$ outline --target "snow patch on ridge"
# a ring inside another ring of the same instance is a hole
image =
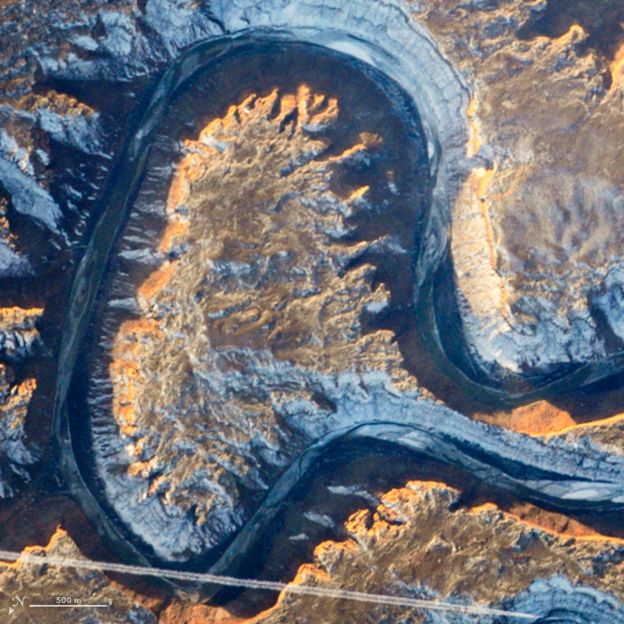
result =
[[[62,214],[58,205],[50,195],[30,177],[23,173],[17,165],[0,157],[0,183],[8,193],[11,198],[14,209],[19,213],[31,218],[54,233],[59,233],[59,224]]]

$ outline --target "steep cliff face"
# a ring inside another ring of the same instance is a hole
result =
[[[64,568],[46,562],[46,557],[61,558],[84,558],[66,531],[59,529],[52,535],[48,544],[43,546],[34,545],[24,551],[24,555],[41,557],[41,563],[33,565],[22,558],[11,564],[0,564],[0,594],[3,598],[3,617],[19,624],[33,622],[33,614],[41,624],[53,624],[67,621],[70,612],[71,621],[81,624],[106,624],[114,622],[131,622],[135,624],[156,624],[157,618],[148,608],[135,602],[131,594],[118,587],[103,574],[92,570]],[[67,604],[66,600],[77,601],[82,605],[108,605],[92,609],[81,607],[71,609],[65,608],[31,608],[31,604],[57,604],[56,598],[63,599],[58,604]]]
[[[451,510],[459,492],[440,482],[413,481],[384,494],[375,509],[354,512],[345,524],[345,540],[323,542],[315,548],[313,561],[301,567],[292,583],[332,589],[349,589],[452,602],[455,606],[478,606],[511,609],[524,614],[584,623],[623,621],[622,540],[598,536],[590,528],[569,519],[528,506],[512,508],[504,512],[491,503]],[[0,569],[0,586],[7,595],[27,597],[29,602],[45,601],[51,595],[73,593],[94,604],[112,604],[111,609],[90,614],[85,622],[157,622],[168,624],[183,622],[219,624],[309,622],[384,622],[389,620],[412,622],[472,622],[476,616],[450,612],[430,612],[283,593],[274,606],[250,618],[241,613],[242,606],[250,599],[249,593],[239,597],[229,609],[189,604],[174,598],[168,605],[156,600],[133,603],[133,594],[98,572],[71,571],[45,564],[45,556],[79,558],[83,557],[66,533],[58,530],[46,547],[31,547],[25,553],[44,557],[41,565],[34,568],[23,561]],[[51,623],[64,621],[54,612],[43,612],[41,622]],[[28,622],[26,610],[18,606],[13,621]],[[478,616],[480,622],[512,621],[483,614]]]
[[[622,133],[621,9],[612,3],[602,3],[600,8],[572,2],[558,8],[554,3],[499,2],[456,6],[442,2],[419,5],[415,14],[428,25],[452,61],[468,79],[473,94],[469,108],[470,140],[466,146],[467,156],[482,160],[466,179],[459,199],[451,208],[451,252],[458,310],[474,369],[468,373],[483,381],[522,392],[517,376],[531,378],[538,385],[584,363],[597,363],[621,351],[621,264],[619,235],[622,201],[622,140],[612,140]],[[608,31],[597,26],[599,19],[612,25]]]
[[[26,309],[12,307],[0,309],[0,499],[12,498],[22,481],[28,480],[28,467],[36,461],[37,453],[25,443],[26,434],[25,430],[28,407],[36,387],[36,379],[25,376],[20,379],[16,378],[14,367],[35,354],[40,343],[36,323],[43,309]]]
[[[18,28],[12,29],[22,14],[10,4],[5,10],[7,49],[5,59],[10,85],[5,94],[3,141],[5,187],[10,178],[14,208],[19,213],[20,197],[28,197],[26,179],[35,178],[44,189],[37,203],[38,219],[49,226],[57,222],[63,210],[66,224],[82,232],[83,219],[102,185],[116,143],[115,117],[135,102],[141,81],[194,41],[251,27],[302,28],[325,45],[345,48],[346,43],[332,42],[331,31],[355,34],[406,61],[399,72],[381,56],[374,58],[351,42],[347,51],[369,59],[411,86],[433,146],[439,139],[443,161],[434,195],[436,210],[423,267],[441,256],[450,227],[454,280],[458,288],[454,302],[466,333],[466,353],[460,355],[473,363],[464,371],[489,384],[519,390],[515,375],[537,377],[538,384],[579,364],[597,362],[619,351],[619,272],[617,222],[621,202],[618,141],[610,139],[619,131],[620,55],[617,12],[607,21],[614,26],[600,38],[596,20],[576,4],[559,15],[551,5],[519,3],[448,5],[436,2],[411,5],[354,4],[348,11],[328,4],[278,6],[231,3],[193,7],[180,2],[160,10],[153,2],[112,11],[87,4],[83,9],[23,7],[30,32],[42,27],[43,15],[53,15],[49,37],[33,42],[25,61],[19,62]],[[96,91],[85,93],[85,85],[94,80],[124,81],[115,112]],[[47,166],[60,155],[60,147],[91,156],[94,163],[69,162],[61,174]],[[23,272],[26,266],[8,245],[6,266]],[[433,34],[442,52],[465,77],[453,72],[429,42]],[[33,95],[37,66],[45,77]],[[59,91],[71,83],[70,90],[85,102]],[[511,89],[525,95],[505,99]],[[539,93],[525,86],[542,84]],[[61,45],[61,32],[72,32]],[[588,220],[594,223],[589,232],[583,226]],[[55,200],[42,194],[53,189]],[[384,28],[391,23],[392,38]]]
[[[413,482],[387,493],[375,511],[355,512],[346,523],[347,537],[346,541],[321,543],[315,550],[314,562],[301,568],[293,582],[332,587],[364,588],[373,593],[393,588],[393,594],[438,599],[452,597],[457,604],[503,606],[543,617],[567,610],[569,621],[589,622],[620,621],[624,615],[621,601],[624,588],[621,581],[621,540],[600,539],[581,526],[566,523],[555,532],[556,517],[542,518],[541,524],[525,522],[512,513],[503,513],[490,503],[474,508],[449,511],[457,492],[439,483]],[[404,621],[415,622],[474,622],[474,616],[455,614],[416,613],[395,608],[363,606],[285,594],[275,607],[251,621],[269,623],[337,621],[359,622]],[[502,621],[481,614],[479,622]]]
[[[0,447],[2,451],[2,456],[0,460],[0,498],[11,498],[15,493],[15,488],[20,481],[28,478],[27,468],[35,461],[35,457],[25,444],[25,422],[28,406],[36,385],[33,379],[28,379],[20,383],[15,383],[15,378],[12,369],[4,365],[0,365],[0,404],[2,408],[2,419],[0,423]]]
[[[365,327],[364,314],[373,317],[390,305],[388,288],[375,285],[375,257],[394,262],[398,280],[411,282],[410,261],[417,223],[423,219],[428,184],[417,120],[402,119],[401,93],[382,90],[354,68],[342,68],[337,58],[279,45],[212,69],[207,83],[212,89],[218,73],[231,77],[244,61],[245,73],[260,77],[248,85],[262,88],[267,95],[252,93],[230,105],[225,116],[211,119],[194,138],[184,140],[166,202],[155,203],[153,180],[179,150],[153,152],[130,219],[121,237],[93,369],[89,405],[94,423],[93,444],[100,457],[99,470],[110,479],[125,464],[135,503],[126,502],[136,514],[136,500],[161,503],[167,514],[199,525],[204,536],[191,545],[183,529],[177,544],[162,545],[162,529],[153,526],[158,551],[183,559],[185,551],[218,545],[245,521],[254,505],[276,478],[310,442],[333,401],[322,385],[338,386],[349,375],[356,381],[372,371],[398,388],[414,392],[417,384],[403,367],[401,354],[389,331]],[[177,135],[171,128],[179,115],[190,125],[189,110],[198,120],[206,117],[196,93],[189,102],[178,102],[164,125],[170,132],[154,142],[171,145]],[[309,424],[284,414],[298,402],[307,404]],[[293,91],[277,87],[285,71],[309,83],[295,82]],[[107,495],[118,504],[128,496],[114,490]],[[194,92],[202,93],[202,78],[194,79]],[[146,528],[132,520],[139,534],[147,538]],[[118,460],[113,463],[110,450],[118,446]],[[116,424],[114,436],[108,435],[110,421]],[[332,86],[338,74],[345,87]],[[102,399],[111,392],[111,404]]]
[[[75,447],[85,455],[78,462],[106,514],[85,495],[83,504],[107,517],[99,523],[159,559],[183,562],[206,553],[216,554],[234,540],[219,569],[240,566],[247,548],[281,531],[275,508],[305,509],[305,522],[325,529],[286,533],[298,561],[309,556],[319,535],[335,537],[315,548],[313,565],[302,567],[294,582],[475,602],[582,623],[622,620],[621,543],[615,520],[623,505],[621,392],[615,375],[622,368],[622,9],[616,1],[1,2],[0,96],[0,498],[15,497],[42,466],[34,487],[81,488],[55,474],[59,459],[46,452],[54,393],[61,407],[69,387]],[[415,482],[386,494],[370,485],[371,469],[333,486],[318,509],[306,507],[292,492],[323,490],[313,470],[341,439],[342,449],[370,439],[389,446],[370,465],[438,460],[439,471],[453,471],[453,486]],[[244,621],[262,602],[244,593],[223,610],[174,599],[164,611],[131,609],[131,598],[101,575],[93,582],[120,605],[99,621]],[[446,618],[286,596],[255,621],[446,621]],[[0,576],[8,589],[34,584],[41,593],[71,582],[59,572],[40,576],[12,568]],[[310,52],[262,67],[260,49],[299,41]],[[550,399],[508,410],[504,399],[544,397],[541,389],[553,382]],[[497,493],[485,507],[470,508],[474,488]],[[221,69],[210,74],[209,41],[224,51]],[[270,553],[260,573],[287,579]],[[353,497],[368,506],[344,523],[343,509],[352,509]],[[607,377],[607,384],[586,394],[575,391]],[[67,466],[75,449],[59,434]],[[471,423],[459,410],[493,425]],[[120,216],[107,234],[107,214]],[[69,385],[73,371],[85,383]],[[341,495],[351,506],[332,505]]]

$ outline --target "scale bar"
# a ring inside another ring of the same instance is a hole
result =
[[[29,604],[28,606],[31,608],[110,608],[111,604],[70,604],[66,605],[62,604]]]

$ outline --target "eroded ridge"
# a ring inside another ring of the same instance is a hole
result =
[[[501,22],[478,41],[473,56],[457,52],[458,31],[477,32],[483,13],[468,11],[454,25],[451,6],[424,8],[423,17],[443,43],[451,61],[469,76],[473,71],[481,77],[472,83],[471,103],[466,107],[469,131],[464,153],[476,166],[466,175],[450,211],[450,239],[448,263],[440,265],[434,288],[435,323],[439,329],[444,356],[453,362],[452,378],[458,371],[490,393],[491,402],[561,395],[621,372],[623,343],[621,226],[623,177],[620,165],[622,140],[614,139],[621,130],[622,67],[620,9],[619,3],[545,2],[538,5],[515,0],[497,8],[486,18]],[[457,325],[461,340],[445,330],[449,323]]]
[[[397,594],[440,599],[457,596],[462,604],[496,605],[535,615],[535,622],[578,622],[583,624],[621,621],[623,588],[621,578],[621,563],[616,555],[622,540],[611,541],[600,536],[576,536],[529,524],[489,503],[475,507],[452,510],[458,491],[440,482],[413,481],[385,493],[374,510],[357,510],[345,522],[345,541],[324,541],[316,546],[312,563],[301,566],[292,582],[325,587],[365,587],[367,591],[377,591],[382,587]],[[276,605],[257,616],[254,622],[270,624],[297,619],[305,624],[317,621],[340,622],[345,619],[340,604],[315,600],[313,605],[295,596],[283,594]],[[400,609],[377,611],[369,605],[359,608],[356,604],[350,611],[351,618],[379,622],[389,617],[395,621],[431,621],[426,614]],[[485,623],[516,622],[522,619],[482,616],[477,621]],[[474,617],[453,615],[452,622],[470,622]],[[600,565],[601,575],[593,573]]]
[[[142,226],[155,211],[153,180],[166,169],[159,159],[149,168],[117,255],[116,272],[112,274],[89,396],[95,464],[112,511],[162,559],[185,561],[222,547],[237,536],[217,566],[224,571],[239,564],[254,539],[266,532],[275,514],[308,469],[338,438],[380,440],[458,466],[509,491],[520,487],[525,498],[565,510],[620,509],[623,500],[621,463],[595,453],[578,454],[569,446],[554,447],[471,422],[456,413],[416,397],[416,384],[406,371],[390,331],[364,329],[361,311],[378,312],[390,305],[386,288],[375,284],[373,265],[366,260],[388,255],[398,264],[414,246],[419,204],[409,150],[402,148],[403,126],[389,123],[383,110],[365,114],[345,105],[348,96],[325,95],[302,83],[294,89],[247,95],[185,142],[162,209],[163,226],[156,240],[142,234]],[[136,265],[153,267],[135,283]]]
[[[0,500],[15,496],[23,483],[29,479],[28,468],[36,461],[37,453],[31,441],[26,440],[26,421],[30,403],[37,386],[37,380],[33,377],[16,374],[16,369],[37,354],[41,346],[41,341],[37,325],[43,312],[43,308],[24,308],[14,306],[0,308]]]
[[[265,95],[252,94],[204,127],[198,138],[186,141],[169,190],[163,234],[151,253],[159,264],[134,291],[135,311],[102,342],[110,353],[106,371],[103,357],[91,395],[91,407],[101,415],[103,383],[110,383],[112,423],[94,428],[95,447],[111,500],[118,500],[121,482],[131,489],[129,507],[149,509],[152,504],[179,524],[169,537],[159,536],[158,554],[179,558],[218,544],[245,522],[250,510],[278,475],[307,444],[310,432],[294,431],[283,417],[284,404],[305,401],[317,405],[312,421],[333,410],[323,384],[335,385],[343,375],[362,376],[373,370],[402,390],[415,391],[415,380],[402,368],[402,357],[388,330],[367,333],[361,322],[362,312],[376,313],[388,305],[389,291],[382,285],[373,288],[374,268],[362,259],[368,251],[405,257],[414,232],[409,221],[402,235],[389,235],[385,212],[392,218],[395,203],[408,206],[414,220],[420,194],[411,189],[417,169],[406,155],[395,123],[382,121],[387,112],[343,111],[338,97],[319,93],[302,83],[295,92],[271,91]],[[112,329],[119,314],[114,305],[104,325]],[[145,534],[139,516],[128,520]],[[111,447],[116,447],[115,461],[110,463]]]

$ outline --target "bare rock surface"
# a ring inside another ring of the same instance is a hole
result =
[[[620,621],[623,616],[622,598],[624,593],[621,576],[621,540],[610,541],[567,525],[560,533],[547,526],[531,525],[488,504],[475,508],[449,511],[456,492],[440,483],[413,482],[387,493],[376,510],[357,512],[346,523],[348,538],[345,542],[325,542],[316,547],[314,563],[303,566],[293,582],[443,600],[451,597],[456,604],[502,606],[541,617],[564,612],[573,621],[588,622]],[[473,622],[475,617],[452,614],[420,613],[284,594],[274,608],[251,621],[267,623],[286,623],[295,618],[301,622],[317,622],[320,614],[325,622],[381,622],[386,620],[418,622]],[[484,615],[479,617],[480,622],[500,621]],[[548,579],[536,583],[535,578]]]
[[[8,621],[23,624],[32,624],[33,620],[40,624],[60,624],[69,621],[79,624],[156,624],[158,618],[145,607],[135,604],[131,595],[120,588],[105,575],[97,571],[60,566],[46,563],[46,556],[63,559],[82,559],[83,555],[65,531],[59,528],[46,546],[33,546],[26,549],[23,554],[40,557],[42,561],[33,565],[32,560],[24,561],[19,559],[13,564],[0,563],[0,593],[3,615]],[[31,604],[57,604],[57,597],[62,601],[58,604],[67,604],[67,600],[84,605],[92,604],[109,605],[109,608],[31,608]]]
[[[37,455],[27,446],[25,437],[25,422],[29,403],[36,385],[34,379],[27,379],[20,383],[15,383],[14,374],[11,368],[0,363],[0,499],[10,498],[16,494],[17,486],[20,482],[28,479],[27,467],[34,463]]]
[[[466,371],[487,383],[522,391],[513,377],[533,376],[538,385],[576,365],[599,362],[621,351],[621,287],[620,226],[624,179],[621,172],[622,141],[613,139],[624,131],[622,108],[621,27],[617,26],[619,8],[609,3],[589,11],[577,3],[555,9],[554,3],[498,2],[457,4],[440,2],[416,5],[414,13],[430,27],[444,51],[471,84],[472,98],[468,109],[471,137],[465,148],[468,155],[482,160],[466,179],[459,199],[451,208],[451,251],[457,306],[470,355],[477,372]],[[594,23],[600,13],[611,16],[612,29],[601,40]],[[548,23],[554,32],[547,37]]]
[[[37,454],[26,440],[25,425],[30,401],[36,388],[36,380],[32,378],[16,379],[15,370],[11,367],[33,356],[39,344],[39,334],[35,324],[43,311],[39,308],[27,309],[12,307],[0,309],[0,499],[10,498],[16,494],[19,483],[29,479],[27,467],[35,462]]]
[[[6,122],[3,170],[16,206],[26,205],[29,192],[41,198],[36,217],[49,225],[57,221],[59,208],[42,199],[51,182],[44,171],[51,149],[34,150],[33,137],[40,130],[55,143],[101,158],[100,168],[107,169],[113,147],[107,114],[67,107],[61,95],[50,90],[47,99],[26,99],[37,62],[54,81],[127,80],[145,76],[197,40],[251,28],[292,28],[302,38],[351,53],[373,63],[410,89],[422,113],[431,148],[439,159],[433,209],[420,264],[423,273],[435,266],[450,239],[453,276],[458,288],[454,302],[465,334],[465,352],[472,365],[463,371],[488,385],[524,392],[523,377],[539,385],[581,364],[598,364],[621,350],[620,267],[617,219],[622,196],[618,160],[621,156],[615,136],[621,127],[621,73],[620,30],[615,26],[600,38],[595,21],[576,2],[548,31],[549,15],[557,15],[551,5],[503,2],[488,5],[443,3],[354,3],[346,10],[324,3],[255,4],[251,2],[214,3],[194,9],[184,3],[168,4],[165,13],[155,1],[142,6],[127,5],[112,11],[85,4],[85,11],[52,10],[54,36],[32,45],[28,62],[16,63],[5,109]],[[332,32],[356,35],[406,63],[398,72],[386,58],[333,38]],[[62,208],[69,217],[79,197],[83,208],[90,195],[77,170],[75,183],[63,186]],[[20,14],[10,6],[5,8],[7,32]],[[26,191],[22,175],[36,179],[44,189]],[[65,49],[56,40],[56,29],[72,31]],[[23,10],[32,14],[34,29],[43,11],[26,5]],[[7,48],[6,64],[15,58],[17,42]],[[538,93],[524,86],[545,85]],[[523,95],[509,99],[509,91]]]
[[[622,234],[624,57],[621,3],[610,1],[432,0],[403,2],[319,0],[257,1],[20,2],[0,1],[2,91],[0,110],[0,499],[16,495],[37,455],[26,437],[27,416],[47,373],[29,369],[40,355],[39,326],[60,326],[70,270],[84,253],[80,240],[107,206],[99,203],[121,145],[123,123],[159,73],[193,44],[225,35],[237,37],[254,28],[278,29],[297,39],[359,58],[397,81],[420,108],[434,180],[430,218],[423,220],[412,285],[419,290],[437,268],[432,294],[438,342],[451,365],[451,386],[463,375],[490,389],[523,396],[590,364],[574,383],[589,383],[617,372],[624,338]],[[137,246],[120,253],[122,270],[142,266],[143,288],[108,300],[109,308],[132,317],[105,336],[103,347],[113,357],[99,363],[100,386],[91,389],[90,404],[113,415],[95,433],[99,466],[122,516],[168,557],[186,556],[235,533],[279,474],[316,438],[382,414],[390,420],[421,421],[427,433],[409,440],[416,448],[434,448],[429,435],[449,432],[501,461],[574,475],[585,484],[562,492],[580,500],[619,499],[622,424],[615,398],[606,420],[591,405],[544,405],[483,416],[484,420],[543,438],[543,444],[493,429],[463,426],[458,414],[419,400],[420,376],[407,370],[392,331],[365,323],[388,313],[389,289],[374,278],[373,257],[405,258],[410,245],[393,237],[339,242],[355,213],[376,212],[366,183],[331,185],[336,168],[359,165],[379,154],[378,134],[369,133],[326,158],[323,133],[340,115],[340,103],[303,89],[260,94],[210,117],[211,130],[189,136],[182,161],[164,163],[162,177],[176,171],[165,211],[167,226],[154,249],[135,231]],[[530,527],[494,507],[448,512],[456,492],[444,486],[412,484],[387,495],[375,515],[365,511],[348,521],[349,541],[318,546],[315,565],[303,568],[296,580],[505,606],[580,622],[621,621],[621,543],[599,535]],[[420,616],[285,597],[258,622],[316,621],[417,621]],[[109,621],[152,622],[154,617],[108,586],[105,577],[26,572],[0,575],[3,593],[31,586],[45,594],[73,581],[113,598],[120,606]],[[172,604],[162,622],[239,621],[227,612]],[[230,175],[230,197],[258,200],[258,210],[240,220],[214,194]],[[49,404],[40,395],[31,429],[49,427]],[[265,181],[279,169],[286,171],[283,196]],[[278,150],[269,138],[282,127],[289,137]],[[63,535],[50,548],[73,549]],[[149,197],[155,212],[165,198]],[[387,177],[388,199],[398,186]],[[366,250],[370,259],[349,264]],[[261,169],[262,181],[247,174]],[[252,246],[263,243],[264,258]],[[445,621],[432,614],[421,621]]]
[[[352,110],[365,95],[366,82],[359,81],[344,96],[319,93],[303,82],[292,92],[271,88],[267,95],[252,94],[229,107],[225,116],[210,120],[197,137],[185,140],[182,156],[171,182],[160,240],[154,242],[142,223],[156,212],[148,174],[118,251],[119,277],[113,276],[89,397],[99,469],[109,487],[108,496],[144,538],[157,540],[157,550],[170,557],[216,545],[244,523],[254,502],[320,431],[318,420],[331,409],[332,400],[324,387],[356,383],[368,374],[415,395],[416,382],[402,366],[402,355],[387,330],[366,331],[361,314],[387,308],[389,293],[382,285],[374,289],[374,266],[359,259],[371,250],[407,259],[412,236],[409,231],[376,224],[401,201],[412,207],[402,215],[406,222],[416,222],[419,204],[418,171],[419,143],[402,145],[399,118],[386,118],[386,112]],[[150,522],[149,537],[136,518],[142,498],[157,516],[157,500],[181,528],[169,528],[166,545],[159,524]],[[131,277],[146,265],[156,267],[137,285]],[[124,467],[133,489],[117,485],[120,464]],[[312,421],[288,415],[301,402]],[[199,527],[189,543],[189,522]],[[101,399],[112,393],[110,404]],[[159,158],[152,170],[159,172]]]

